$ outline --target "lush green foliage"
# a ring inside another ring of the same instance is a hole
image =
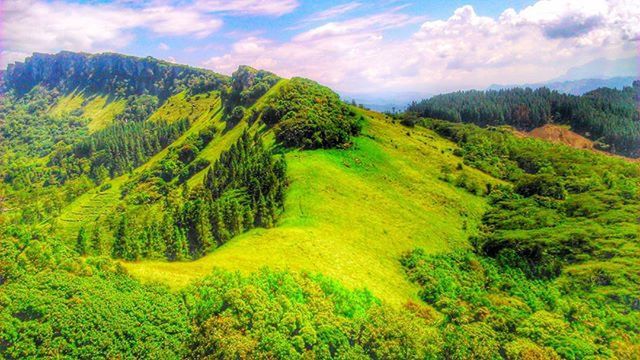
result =
[[[350,137],[359,133],[361,128],[361,121],[352,110],[345,105],[333,91],[312,81],[300,78],[293,78],[279,89],[278,93],[268,100],[267,106],[263,109],[262,120],[269,125],[275,125],[276,139],[285,146],[308,149],[340,147],[347,146],[350,142]]]
[[[89,166],[88,174],[99,183],[107,177],[115,177],[133,169],[145,162],[153,155],[173,142],[188,128],[189,124],[187,120],[183,120],[171,123],[161,122],[118,122],[79,141],[70,149],[60,149],[52,154],[50,165],[56,166],[82,174],[84,169],[83,163],[85,158]],[[79,160],[75,168],[69,164],[74,158]]]
[[[491,209],[485,214],[481,233],[472,241],[479,255],[464,253],[449,255],[425,256],[420,250],[408,255],[402,261],[411,277],[423,287],[421,297],[445,315],[450,323],[457,327],[472,326],[483,327],[482,336],[494,342],[489,358],[509,352],[512,346],[526,344],[527,351],[546,357],[555,356],[578,359],[593,356],[625,356],[638,350],[640,323],[637,304],[640,298],[640,225],[636,219],[640,210],[640,170],[637,165],[624,160],[531,139],[516,138],[507,130],[487,129],[426,119],[422,123],[461,145],[458,151],[467,165],[474,166],[515,183],[515,187],[505,186],[491,187],[489,195]],[[476,350],[452,344],[452,351],[468,351],[458,356],[465,358],[487,349]],[[458,328],[455,333],[462,334],[465,328]]]
[[[88,120],[76,114],[66,114],[55,116],[46,112],[59,96],[57,92],[47,90],[41,87],[36,87],[24,96],[19,98],[9,94],[0,97],[0,151],[3,155],[0,162],[8,162],[7,157],[14,159],[19,155],[25,155],[35,157],[45,156],[51,151],[57,143],[71,143],[87,134],[86,127]]]
[[[252,136],[247,132],[227,151],[222,153],[219,160],[208,170],[202,185],[190,190],[184,188],[181,198],[166,197],[163,205],[162,216],[131,224],[126,213],[122,210],[118,220],[113,222],[116,226],[112,251],[114,257],[132,260],[142,257],[158,257],[164,254],[168,260],[183,260],[189,258],[197,258],[214,248],[222,245],[232,237],[254,227],[272,227],[283,205],[286,182],[286,166],[283,158],[276,159],[269,149],[265,148],[259,135]]]
[[[168,195],[171,190],[175,189],[176,185],[183,183],[197,173],[207,168],[210,164],[208,160],[202,158],[198,158],[198,154],[203,150],[216,135],[216,130],[213,128],[207,128],[187,137],[182,143],[172,145],[168,150],[168,154],[155,164],[127,182],[123,187],[122,192],[123,197],[127,197],[128,202],[139,205],[146,203],[152,203],[159,200],[163,197]]]
[[[512,251],[526,259],[524,263],[532,265],[529,271],[535,274],[553,276],[559,272],[563,263],[572,263],[592,259],[613,261],[619,256],[624,258],[633,253],[632,249],[639,250],[640,228],[637,222],[637,215],[640,211],[640,197],[639,192],[640,170],[636,164],[623,160],[532,139],[518,139],[508,131],[493,129],[480,129],[474,126],[454,124],[432,120],[424,123],[441,134],[458,142],[461,147],[459,153],[468,164],[515,183],[515,192],[507,188],[495,189],[490,196],[494,208],[485,215],[487,230],[479,241],[484,253],[495,256],[504,251]]]
[[[232,114],[238,111],[236,108],[241,109],[254,103],[281,79],[274,74],[263,70],[257,70],[247,66],[240,66],[232,75],[231,83],[222,94],[224,102],[226,107],[234,110]]]
[[[344,105],[335,93],[306,79],[282,80],[270,73],[241,66],[230,80],[201,71],[147,59],[63,54],[52,57],[38,56],[10,71],[10,90],[2,104],[0,183],[0,357],[139,358],[413,358],[478,359],[633,358],[639,352],[640,250],[640,168],[624,160],[513,136],[510,131],[421,119],[414,113],[404,114],[401,127],[386,117]],[[547,120],[546,100],[554,103],[563,117],[587,103],[599,112],[628,116],[627,93],[600,90],[577,100],[542,91],[514,96],[537,110],[508,112],[528,127]],[[118,99],[119,113],[88,130],[84,91],[106,91]],[[176,292],[134,281],[122,269],[145,268],[151,273],[172,269],[170,283],[200,280]],[[337,278],[353,289],[365,286],[395,307],[379,301],[366,290],[351,291],[321,275],[298,272],[254,271],[265,264],[297,270],[314,269]],[[277,144],[298,148],[350,148],[303,151],[281,149]],[[53,66],[69,67],[68,75],[46,73]],[[111,64],[137,67],[128,72],[101,67]],[[363,116],[369,118],[365,136],[357,137]],[[219,270],[202,279],[215,266],[241,271],[246,275]],[[80,78],[77,71],[91,71],[95,82]],[[81,214],[52,220],[74,199],[62,212]],[[24,94],[31,80],[41,85]],[[189,90],[163,101],[169,95],[188,86]],[[193,94],[213,87],[221,90],[205,94]],[[420,301],[410,300],[419,286]]]
[[[138,96],[130,96],[128,97],[126,106],[123,112],[117,115],[115,120],[122,122],[141,122],[147,119],[159,107],[159,102],[157,97],[148,95],[142,95]]]
[[[417,250],[406,255],[401,261],[410,278],[421,286],[420,297],[436,309],[443,317],[438,326],[444,339],[443,354],[448,359],[490,358],[527,359],[582,359],[596,356],[626,358],[639,349],[637,337],[640,319],[637,314],[605,305],[585,292],[567,288],[563,281],[531,280],[520,270],[495,260],[481,257],[468,252],[459,252],[443,255],[425,255],[423,251]]]
[[[262,358],[285,359],[315,358],[362,359],[368,358],[381,359],[436,358],[440,353],[440,339],[425,320],[409,313],[382,306],[367,292],[350,292],[324,277],[264,271],[249,277],[217,271],[188,290],[187,304],[195,326],[188,346],[194,358]]]
[[[458,122],[468,122],[483,126],[508,124],[520,129],[530,130],[548,123],[554,123],[571,125],[572,129],[593,139],[602,141],[614,152],[631,156],[640,156],[640,115],[637,106],[640,96],[640,82],[635,82],[633,86],[619,90],[602,88],[592,91],[581,97],[563,94],[544,88],[534,90],[528,89],[516,89],[493,91],[467,91],[435,96],[409,106],[408,110],[424,116]]]
[[[186,312],[181,300],[163,288],[154,286],[144,286],[123,274],[118,266],[106,259],[91,259],[85,263],[77,259],[58,244],[40,234],[34,234],[13,228],[0,234],[0,356],[6,359],[41,358],[178,358],[182,356],[188,332]]]

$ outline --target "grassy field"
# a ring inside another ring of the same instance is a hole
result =
[[[287,194],[285,211],[276,227],[271,229],[256,229],[238,237],[201,259],[191,262],[145,261],[125,264],[130,273],[144,281],[159,281],[178,289],[197,278],[207,275],[215,267],[250,272],[266,266],[274,268],[320,272],[336,279],[351,288],[367,288],[377,296],[392,304],[402,304],[416,295],[416,288],[405,279],[397,258],[404,252],[419,246],[435,253],[466,245],[467,236],[474,231],[485,206],[484,200],[439,179],[443,164],[457,165],[461,160],[451,154],[453,144],[424,129],[409,131],[384,119],[381,115],[372,113],[363,134],[349,150],[294,151],[287,154],[288,174],[291,184]],[[484,174],[466,169],[467,174],[481,181],[495,181]]]
[[[106,95],[95,94],[88,97],[82,92],[75,91],[62,97],[61,96],[48,112],[53,115],[60,115],[64,113],[69,113],[75,110],[81,110],[83,116],[90,120],[87,126],[90,132],[94,132],[103,128],[113,121],[115,117],[124,110],[126,103],[126,99],[111,99]]]

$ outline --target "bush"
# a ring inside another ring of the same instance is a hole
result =
[[[525,174],[517,183],[515,189],[517,193],[527,197],[535,195],[552,198],[558,200],[563,200],[566,198],[567,194],[562,181],[560,177],[550,174],[541,174],[533,175]]]

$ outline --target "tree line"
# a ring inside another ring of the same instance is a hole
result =
[[[286,165],[283,157],[277,157],[263,144],[259,134],[251,135],[245,131],[238,141],[227,151],[223,152],[218,160],[209,168],[202,183],[189,190],[184,184],[180,199],[166,197],[161,219],[154,219],[144,226],[130,226],[127,213],[123,211],[115,221],[114,241],[111,251],[113,257],[131,260],[143,257],[164,257],[171,261],[199,258],[212,249],[222,245],[231,238],[255,227],[272,227],[284,205],[284,192],[287,184],[286,175]],[[86,242],[86,234],[82,241]]]
[[[594,90],[582,96],[567,95],[544,88],[534,90],[517,88],[506,90],[479,91],[475,90],[458,92],[440,95],[411,104],[406,111],[423,116],[457,122],[467,122],[482,126],[509,124],[519,129],[528,130],[550,123],[570,125],[573,130],[599,142],[601,147],[608,149],[612,152],[629,156],[640,156],[640,114],[637,108],[637,104],[640,97],[640,81],[636,81],[633,85],[620,90],[604,88]]]

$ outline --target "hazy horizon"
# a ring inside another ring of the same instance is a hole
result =
[[[285,77],[300,76],[318,81],[337,90],[342,94],[405,100],[413,95],[420,96],[465,89],[483,89],[493,85],[531,84],[561,79],[570,80],[619,76],[638,76],[638,42],[640,38],[640,9],[629,1],[619,0],[581,2],[573,0],[553,1],[440,1],[411,3],[406,1],[384,0],[369,3],[353,1],[335,2],[331,1],[259,0],[226,1],[222,0],[86,1],[9,0],[0,5],[4,14],[0,59],[0,68],[36,52],[81,51],[90,53],[110,51],[139,56],[149,56],[229,74],[242,64],[271,71]]]

